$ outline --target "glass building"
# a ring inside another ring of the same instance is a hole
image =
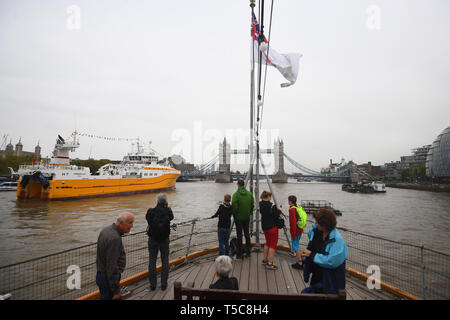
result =
[[[438,135],[428,152],[426,160],[426,172],[427,176],[434,178],[441,178],[445,179],[450,178],[450,127],[448,127],[439,135]]]

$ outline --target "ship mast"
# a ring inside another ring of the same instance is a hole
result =
[[[250,180],[250,192],[254,191],[255,205],[255,244],[254,251],[261,251],[261,246],[259,237],[260,235],[259,197],[260,174],[259,169],[261,163],[264,170],[264,175],[270,189],[275,206],[278,207],[277,201],[269,178],[265,169],[264,164],[260,156],[259,132],[262,114],[260,114],[260,110],[263,106],[263,96],[261,95],[262,69],[262,53],[260,49],[260,44],[265,41],[264,32],[264,0],[261,0],[259,27],[258,44],[258,89],[256,109],[256,124],[255,121],[255,99],[256,95],[255,84],[255,60],[255,47],[252,42],[251,76],[250,111],[250,143],[249,147],[250,159],[250,167],[245,182],[245,186]],[[253,29],[253,23],[255,0],[250,0],[250,4],[252,15],[252,31]],[[286,227],[283,227],[288,244],[291,248],[291,244]],[[269,38],[268,45],[270,45],[270,26],[269,29]],[[272,2],[271,14],[272,16],[273,2]],[[254,171],[253,168],[254,162],[256,162]],[[266,69],[265,74],[267,74],[267,62],[266,65]],[[253,182],[255,182],[254,190],[253,187]],[[270,25],[271,23],[272,17],[270,20]],[[256,144],[254,147],[254,141]]]
[[[255,191],[253,188],[254,181],[253,172],[254,150],[254,108],[255,86],[255,78],[254,55],[254,46],[252,43],[251,75],[250,94],[250,142],[249,146],[250,162],[248,177],[246,177],[250,179],[250,191],[256,195],[256,199],[259,192],[258,183],[259,181],[256,182]],[[259,242],[259,202],[256,200],[255,212],[256,226],[256,244],[258,250],[260,245]],[[255,4],[255,0],[250,0],[250,5],[253,18]],[[253,228],[253,223],[251,226],[251,231]],[[244,184],[247,185],[247,179]],[[253,28],[253,25],[250,26]]]

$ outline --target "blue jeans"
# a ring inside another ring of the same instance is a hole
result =
[[[218,228],[218,232],[219,248],[219,255],[224,255],[224,254],[228,256],[229,254],[229,229],[227,228]]]
[[[303,294],[318,294],[323,293],[323,286],[322,282],[319,282],[315,284],[305,288],[300,292]]]

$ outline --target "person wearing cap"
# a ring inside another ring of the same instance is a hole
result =
[[[233,216],[236,224],[237,242],[237,253],[236,257],[241,260],[243,256],[242,251],[242,233],[243,231],[246,241],[246,256],[249,257],[251,252],[250,234],[249,231],[250,216],[254,208],[254,198],[251,192],[245,189],[244,181],[240,179],[237,184],[239,189],[233,194],[232,199]]]

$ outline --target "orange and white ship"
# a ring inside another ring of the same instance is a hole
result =
[[[91,174],[89,167],[82,167],[70,164],[69,152],[73,152],[80,146],[75,134],[72,141],[66,141],[59,135],[49,164],[21,165],[18,170],[19,179],[17,190],[17,198],[24,199],[59,200],[120,195],[162,191],[175,188],[176,180],[181,173],[168,165],[160,163],[157,155],[151,149],[147,151],[137,143],[137,150],[127,154],[120,164],[107,164],[101,167],[96,174]]]

